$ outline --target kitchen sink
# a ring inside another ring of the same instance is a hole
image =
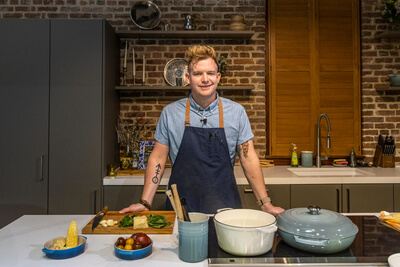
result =
[[[287,169],[295,174],[295,175],[300,176],[327,176],[331,177],[338,176],[342,177],[347,176],[372,176],[376,174],[357,168],[345,167],[329,167],[315,168],[317,167],[309,168],[302,168],[298,167],[300,168],[289,168]]]

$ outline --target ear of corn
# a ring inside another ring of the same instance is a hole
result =
[[[55,241],[57,242],[53,245],[53,249],[63,249],[65,248],[66,240],[64,237],[62,239]]]
[[[69,226],[66,238],[66,247],[69,248],[76,247],[78,244],[78,232],[77,225],[76,221],[71,221]]]

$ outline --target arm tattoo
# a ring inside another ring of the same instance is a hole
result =
[[[243,157],[246,158],[248,157],[248,152],[249,146],[248,142],[246,142],[241,145],[239,145],[237,151],[238,149],[238,153],[240,160],[242,157],[242,151],[243,153]]]
[[[244,142],[246,143],[243,143],[243,154],[246,159],[248,156],[248,152],[249,146],[248,142]]]
[[[156,184],[158,183],[159,179],[158,175],[160,174],[161,166],[159,163],[156,167],[155,176],[153,176],[152,181],[155,185]]]

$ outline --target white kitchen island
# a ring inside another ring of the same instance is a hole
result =
[[[143,267],[150,266],[174,267],[185,266],[208,266],[207,260],[199,263],[187,263],[180,260],[178,256],[178,246],[177,223],[172,234],[149,235],[153,242],[153,253],[144,259],[130,261],[117,258],[114,254],[113,244],[120,235],[96,235],[86,234],[87,240],[85,251],[81,254],[75,257],[68,259],[56,260],[47,258],[42,250],[45,242],[53,238],[66,235],[69,224],[71,220],[75,220],[78,224],[79,234],[81,234],[81,229],[92,219],[94,215],[25,215],[0,230],[0,265],[13,267],[18,266],[28,266],[32,267],[37,266],[139,266]]]

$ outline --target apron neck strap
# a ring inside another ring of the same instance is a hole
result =
[[[218,102],[219,108],[219,128],[224,128],[223,112],[223,108],[221,99],[219,97],[219,104]],[[186,105],[185,122],[185,126],[190,126],[190,101],[188,97]]]

